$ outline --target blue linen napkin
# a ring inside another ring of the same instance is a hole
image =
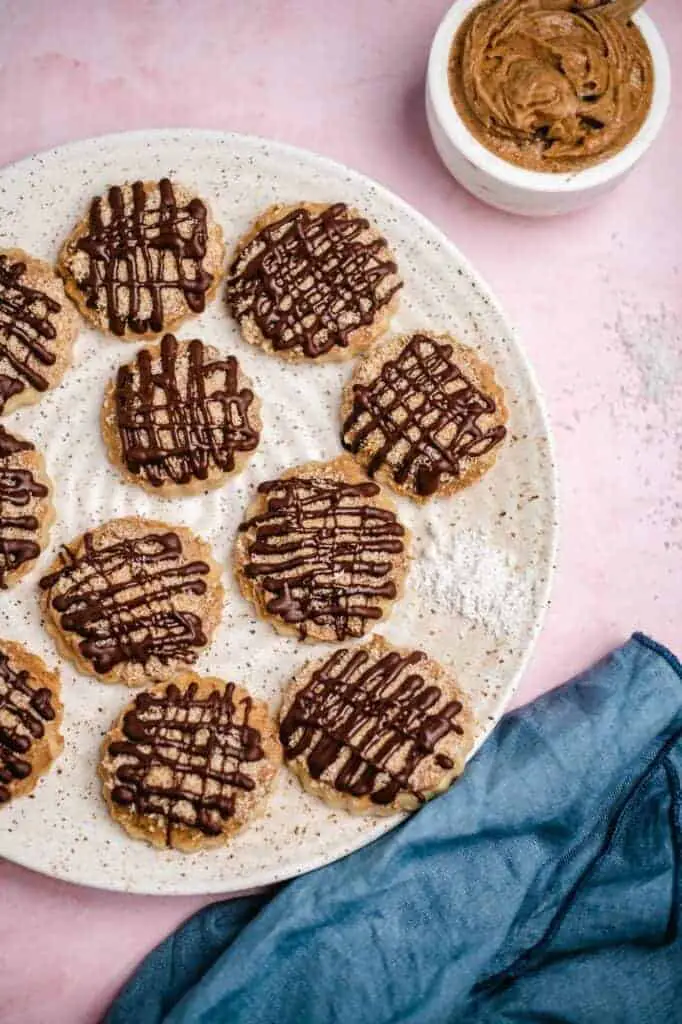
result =
[[[454,787],[388,835],[343,860],[290,883],[275,893],[216,904],[201,911],[148,957],[109,1011],[105,1024],[487,1024],[542,1022],[567,1024],[673,1024],[682,1018],[682,665],[669,651],[638,633],[629,642],[572,682],[505,716]]]

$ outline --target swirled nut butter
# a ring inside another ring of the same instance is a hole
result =
[[[614,156],[632,140],[643,124],[651,104],[654,75],[651,54],[639,29],[632,23],[609,16],[604,5],[591,0],[486,0],[472,11],[454,37],[449,64],[450,91],[458,113],[475,138],[499,157],[528,170],[561,173],[578,171]]]

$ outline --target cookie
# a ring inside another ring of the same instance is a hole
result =
[[[119,368],[116,379],[107,388],[102,413],[102,432],[110,458],[128,480],[159,496],[170,497],[197,493],[222,485],[228,476],[241,471],[258,443],[261,429],[260,406],[250,382],[233,356],[224,356],[199,340],[180,341],[168,333],[156,347],[140,349],[134,361]]]
[[[345,360],[366,347],[385,330],[397,306],[398,292],[402,285],[397,266],[385,239],[360,213],[343,203],[331,204],[303,203],[292,206],[276,205],[265,211],[239,243],[227,277],[227,303],[246,340],[289,360]]]
[[[51,486],[45,470],[43,459],[30,442],[12,435],[0,425],[0,589],[5,589],[15,583],[31,569],[47,543],[50,527],[54,518],[54,510],[51,501]]]
[[[469,348],[447,335],[417,333],[388,339],[377,346],[360,362],[344,392],[342,407],[342,445],[354,455],[370,475],[420,503],[436,495],[449,495],[471,484],[495,463],[498,447],[506,435],[507,412],[503,392],[496,383],[492,369]]]
[[[336,650],[332,655],[304,667],[294,678],[285,694],[280,715],[280,735],[285,761],[307,790],[328,803],[356,813],[371,812],[383,814],[412,810],[445,790],[462,771],[473,744],[473,719],[455,682],[446,669],[420,651],[392,647],[384,638],[375,634],[367,644]]]
[[[0,639],[0,808],[14,798],[28,794],[34,789],[40,776],[46,773],[62,751],[63,741],[60,731],[63,709],[60,697],[60,681],[57,674],[49,670],[40,658],[28,652],[19,644]]]
[[[94,327],[126,339],[151,338],[175,327],[189,316],[203,312],[207,301],[215,293],[221,277],[224,258],[222,230],[214,221],[206,204],[185,187],[164,178],[157,182],[136,182],[110,188],[106,195],[94,198],[88,212],[63,245],[59,260],[67,290],[85,317]]]
[[[133,837],[147,840],[155,846],[178,849],[187,852],[222,844],[263,810],[281,765],[281,749],[266,704],[253,698],[238,685],[184,671],[170,683],[158,685],[135,696],[104,740],[100,770],[104,796],[112,817]]]
[[[309,463],[286,472],[278,480],[262,483],[239,531],[235,553],[237,579],[244,596],[253,603],[259,615],[269,621],[278,632],[295,635],[302,640],[342,641],[363,635],[388,615],[394,601],[401,596],[408,563],[408,533],[399,521],[393,506],[376,483],[370,482],[347,455],[326,463]]]
[[[186,528],[135,517],[112,520],[65,546],[40,584],[45,627],[57,643],[58,650],[82,672],[108,682],[120,682],[135,686],[168,679],[179,669],[193,663],[208,643],[221,618],[223,595],[219,566],[213,561],[209,546]]]
[[[45,392],[59,384],[71,362],[73,344],[79,330],[79,319],[76,309],[67,298],[63,283],[48,263],[30,256],[18,249],[0,250],[0,414],[8,413],[18,407],[36,402]]]

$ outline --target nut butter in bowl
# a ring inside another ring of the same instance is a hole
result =
[[[607,3],[583,0],[457,0],[443,20],[432,45],[427,81],[427,111],[434,144],[454,177],[482,200],[511,212],[537,216],[556,214],[578,209],[614,187],[646,152],[661,128],[670,100],[670,71],[665,47],[651,19],[640,10],[631,21],[614,17]]]

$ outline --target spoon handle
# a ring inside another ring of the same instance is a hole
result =
[[[640,7],[642,7],[646,0],[612,0],[612,2],[604,6],[604,14],[611,18],[616,18],[623,21],[629,21]]]

